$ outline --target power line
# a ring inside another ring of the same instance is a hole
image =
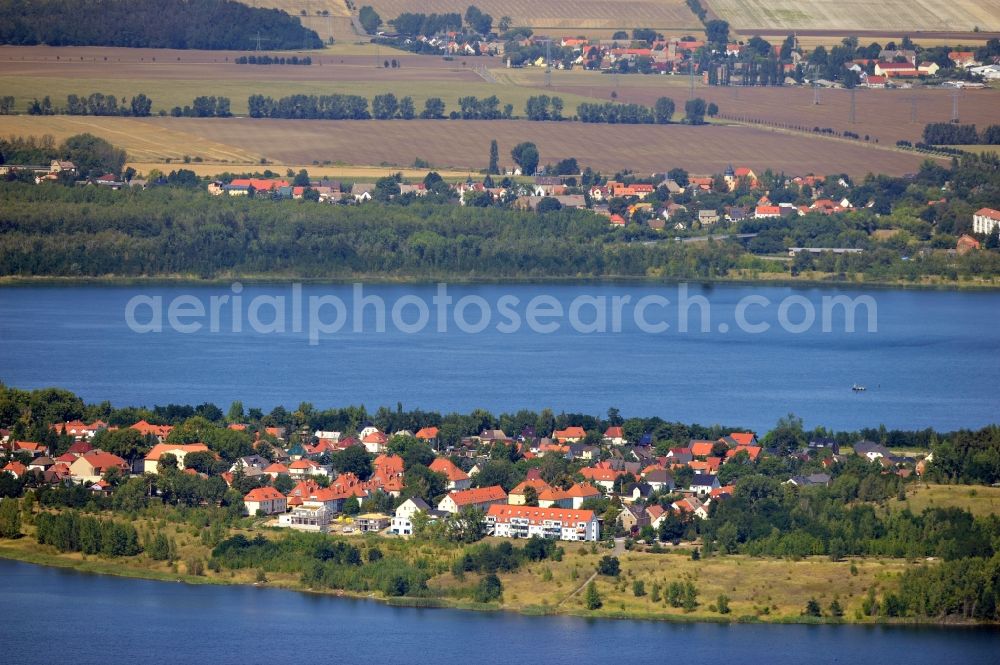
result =
[[[551,54],[551,39],[546,39],[546,67],[545,71],[544,84],[546,88],[551,87],[552,81]]]

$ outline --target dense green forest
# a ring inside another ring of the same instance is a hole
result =
[[[0,0],[0,43],[17,45],[86,46],[107,46],[145,48],[250,50],[259,34],[269,48],[278,50],[322,48],[323,43],[314,31],[304,28],[298,19],[276,9],[261,9],[228,0],[149,0],[137,3],[119,0]]]
[[[0,275],[77,277],[185,275],[206,278],[259,275],[310,278],[349,278],[359,276],[422,278],[442,277],[491,279],[625,276],[683,278],[723,278],[737,270],[783,271],[788,268],[757,258],[738,242],[675,243],[669,240],[638,242],[662,237],[645,227],[611,230],[603,217],[582,210],[563,210],[544,214],[415,202],[405,205],[319,206],[307,201],[277,201],[209,196],[203,192],[161,186],[145,191],[113,191],[96,188],[39,187],[22,183],[0,183]],[[836,273],[859,273],[876,280],[915,279],[925,274],[958,277],[1000,274],[1000,258],[994,252],[979,252],[960,257],[934,252],[904,261],[898,248],[876,246],[862,254],[814,259]],[[830,233],[828,217],[823,225],[807,226],[819,239]]]
[[[652,246],[617,242],[604,219],[585,211],[565,211],[544,215],[492,209],[472,209],[454,205],[366,206],[321,207],[311,203],[212,198],[204,193],[165,188],[142,192],[117,192],[87,188],[37,187],[13,182],[0,187],[0,275],[132,276],[182,274],[213,277],[235,273],[330,278],[369,275],[425,277],[446,275],[488,278],[557,277],[616,275],[644,276],[648,270],[658,268],[677,276],[716,276],[736,267],[743,251],[739,245],[712,245],[690,250],[670,242]]]

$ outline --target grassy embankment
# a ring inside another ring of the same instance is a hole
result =
[[[914,564],[903,560],[872,558],[833,562],[823,556],[797,561],[749,557],[740,555],[691,560],[691,546],[667,547],[666,553],[620,552],[621,570],[620,578],[594,577],[604,606],[597,610],[586,610],[583,589],[608,549],[575,543],[562,543],[566,553],[561,561],[546,561],[524,565],[517,572],[500,574],[505,589],[502,602],[483,605],[469,601],[469,591],[480,577],[472,573],[459,580],[448,571],[429,580],[429,597],[407,598],[384,598],[379,593],[359,594],[332,590],[328,593],[371,598],[393,603],[511,611],[532,614],[567,614],[585,616],[683,621],[756,621],[777,623],[835,621],[857,623],[871,621],[861,615],[861,602],[869,588],[894,589],[896,576]],[[207,562],[210,552],[190,525],[143,518],[133,521],[141,534],[155,529],[166,532],[177,544],[176,563],[152,561],[145,554],[112,560],[75,553],[60,553],[33,540],[31,526],[25,526],[26,536],[16,540],[0,540],[0,557],[94,573],[198,584],[257,584],[257,572],[253,569],[214,572],[206,569],[204,575],[189,575],[186,561],[195,557]],[[421,556],[449,564],[459,551],[455,546],[394,538],[354,536],[332,536],[357,542],[363,538],[389,555],[402,557],[412,562]],[[698,607],[692,611],[672,607],[665,601],[668,583],[691,581],[698,590]],[[809,599],[816,598],[826,613],[835,597],[844,609],[843,619],[802,617],[802,610]],[[317,591],[303,586],[297,573],[268,573],[266,585],[303,591]],[[721,615],[715,606],[720,595],[727,595],[731,612]],[[270,539],[284,538],[288,532],[256,526]],[[633,584],[637,580],[645,585],[645,595],[635,597]],[[653,601],[653,584],[661,586],[659,601]]]

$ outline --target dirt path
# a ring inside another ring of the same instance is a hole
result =
[[[564,598],[560,601],[557,607],[562,606],[566,602],[581,592],[591,581],[595,579],[598,573],[596,571],[577,588]]]

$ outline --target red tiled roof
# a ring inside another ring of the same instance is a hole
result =
[[[182,451],[186,454],[196,452],[205,452],[209,450],[207,446],[203,443],[181,444],[162,443],[155,445],[145,457],[146,461],[158,461],[163,454],[169,453],[174,450],[178,450]]]
[[[571,438],[583,439],[586,435],[585,431],[582,427],[574,426],[570,426],[563,430],[556,430],[553,434],[553,438],[559,440],[563,440]]]
[[[740,445],[748,446],[752,444],[755,436],[753,432],[732,432],[729,436],[734,440]]]
[[[28,468],[22,463],[16,460],[10,462],[5,466],[3,467],[2,471],[10,472],[19,477],[25,474]]]
[[[507,494],[500,485],[451,492],[449,495],[458,507],[508,499]]]
[[[237,187],[252,187],[257,191],[268,191],[282,187],[288,187],[289,183],[285,180],[243,178],[232,180],[230,184]]]
[[[243,497],[244,502],[260,502],[281,499],[285,499],[284,495],[276,489],[272,487],[259,487],[252,490]]]
[[[696,441],[692,441],[690,447],[692,455],[697,457],[710,455],[716,442],[715,441],[700,440]]]
[[[605,481],[613,481],[623,474],[623,472],[609,469],[600,469],[589,467],[587,467],[580,470],[580,474],[585,478],[596,482]]]
[[[404,472],[404,459],[398,455],[393,454],[387,455],[383,454],[376,457],[372,465],[374,470],[388,476],[400,474]]]
[[[123,459],[113,454],[97,449],[87,453],[80,458],[88,461],[95,471],[101,471],[116,467],[127,469],[128,465]]]
[[[93,446],[85,441],[79,441],[72,444],[67,451],[67,452],[75,454],[84,454],[93,450]]]
[[[735,448],[729,450],[726,454],[726,460],[730,459],[740,453],[745,451],[751,460],[756,460],[759,456],[762,450],[761,446],[746,446],[740,445]]]
[[[526,506],[518,506],[503,504],[498,505],[494,504],[488,509],[487,516],[495,518],[497,522],[506,522],[513,518],[522,518],[534,522],[549,520],[555,520],[567,523],[588,522],[594,519],[594,512],[590,510],[555,508],[545,508]]]
[[[438,457],[430,464],[429,469],[434,472],[444,474],[449,481],[453,482],[469,480],[469,476],[452,462],[448,459],[443,457]]]
[[[439,432],[439,428],[435,427],[423,427],[416,433],[415,438],[423,440],[432,440],[437,438]]]
[[[576,483],[567,490],[567,495],[574,498],[585,498],[597,496],[600,496],[600,491],[596,488],[588,483]]]
[[[533,487],[540,496],[540,493],[551,489],[551,486],[546,482],[540,478],[534,479],[526,479],[511,490],[510,495],[523,495],[529,487]]]
[[[160,437],[164,437],[168,435],[173,428],[168,425],[153,425],[144,420],[141,420],[129,427],[138,431],[144,435],[149,435],[151,434]]]

